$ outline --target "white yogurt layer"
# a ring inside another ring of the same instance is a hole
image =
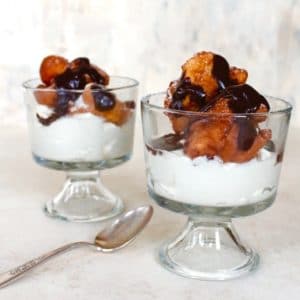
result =
[[[80,113],[82,114],[67,115],[60,118],[55,121],[48,126],[45,126],[40,123],[35,115],[29,117],[29,122],[32,150],[34,154],[42,158],[50,160],[66,162],[90,162],[118,158],[131,152],[133,140],[134,119],[133,115],[123,126],[118,126],[90,113]],[[37,112],[42,116],[47,116],[52,111],[46,106],[38,105]]]
[[[193,160],[183,154],[182,150],[170,152],[164,151],[154,154],[146,150],[147,167],[148,175],[148,183],[155,193],[168,199],[186,203],[207,206],[234,206],[245,205],[263,200],[274,195],[276,191],[281,165],[277,160],[276,154],[263,149],[256,158],[244,163],[223,163],[221,159],[217,158],[209,160],[205,157],[199,157]]]

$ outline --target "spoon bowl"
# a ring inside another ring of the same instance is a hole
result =
[[[101,248],[101,250],[106,251],[111,251],[122,248],[130,242],[136,237],[139,232],[141,232],[146,225],[150,220],[153,214],[153,210],[152,206],[144,206],[128,212],[124,214],[116,220],[109,226],[105,228],[97,235],[94,242],[96,246]]]

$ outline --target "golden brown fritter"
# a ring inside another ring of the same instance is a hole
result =
[[[182,67],[183,76],[190,79],[192,84],[195,85],[200,86],[203,90],[208,98],[213,97],[216,93],[218,89],[218,83],[212,73],[214,64],[214,54],[211,52],[204,52],[204,51],[196,54],[191,58],[185,62],[185,63]]]
[[[232,127],[232,122],[229,118],[218,119],[214,117],[206,118],[204,117],[203,119],[196,121],[190,126],[187,137],[186,142],[184,145],[184,153],[193,159],[199,156],[213,157],[219,154],[224,147],[226,140],[228,134]]]
[[[265,121],[270,108],[266,99],[250,86],[246,84],[248,74],[246,70],[235,67],[230,67],[227,61],[222,56],[209,52],[198,52],[182,66],[182,73],[181,78],[170,83],[164,105],[167,108],[183,111],[183,113],[167,113],[176,134],[184,134],[186,139],[184,146],[184,153],[192,158],[203,156],[211,157],[218,156],[225,162],[244,162],[252,159],[271,137],[271,131],[259,129],[258,123]],[[199,112],[199,114],[185,113],[186,111]],[[237,117],[237,114],[249,114],[242,117]],[[252,113],[263,113],[258,116]]]
[[[237,84],[235,85],[242,84],[246,83],[246,81],[248,77],[248,72],[246,70],[235,67],[231,67],[229,73],[230,80],[232,84]]]
[[[55,107],[57,102],[57,93],[54,85],[52,85],[48,87],[42,84],[40,84],[34,92],[35,97],[38,103],[42,105],[46,105],[49,107]]]
[[[241,128],[238,123],[231,121],[230,118],[224,118],[216,120],[211,119],[197,121],[191,125],[187,139],[184,145],[184,153],[193,159],[199,156],[204,156],[211,157],[218,156],[225,162],[233,162],[240,163],[248,161],[255,157],[260,149],[265,146],[267,142],[271,139],[271,130],[258,130],[254,137],[249,148],[244,150],[239,144],[239,134],[241,134]]]
[[[169,118],[172,124],[172,127],[175,133],[179,135],[183,133],[188,127],[191,122],[191,120],[192,118],[188,116],[184,116],[182,115],[178,116],[173,114],[169,114]]]
[[[238,140],[241,128],[238,124],[234,124],[226,138],[226,141],[223,148],[218,155],[221,157],[224,162],[230,162],[241,163],[246,162],[254,158],[257,154],[260,149],[265,146],[267,142],[271,139],[271,131],[266,129],[267,130],[259,130],[250,148],[246,150],[241,150],[238,145]]]
[[[118,100],[115,101],[115,104],[112,109],[102,111],[96,108],[94,97],[94,93],[92,89],[93,85],[93,83],[91,83],[86,86],[84,91],[83,94],[83,99],[88,108],[85,110],[95,115],[100,116],[106,119],[106,121],[111,122],[119,126],[123,125],[129,118],[131,113],[131,109],[124,103]],[[84,112],[81,110],[77,111],[80,112]]]
[[[40,66],[40,75],[41,79],[46,85],[50,85],[55,77],[61,74],[67,69],[68,65],[68,60],[61,56],[53,55],[51,55],[44,58]]]

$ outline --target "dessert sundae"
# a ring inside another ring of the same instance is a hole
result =
[[[171,82],[166,92],[153,94],[144,97],[142,101],[142,110],[148,189],[150,196],[162,207],[188,216],[188,221],[184,229],[174,238],[164,243],[159,251],[159,262],[169,270],[183,276],[208,280],[224,280],[238,277],[256,269],[259,263],[259,257],[257,252],[241,241],[231,221],[233,217],[249,216],[268,208],[275,200],[285,144],[292,107],[286,101],[272,97],[264,97],[247,82],[247,70],[230,66],[224,57],[210,52],[200,52],[189,59],[182,67],[182,73],[179,79]]]
[[[31,146],[34,159],[39,165],[52,169],[67,171],[66,181],[62,189],[55,197],[46,203],[44,210],[48,216],[76,222],[87,222],[103,220],[118,215],[123,209],[124,205],[120,198],[105,187],[100,178],[100,171],[108,168],[112,168],[129,160],[132,153],[134,132],[135,110],[135,103],[137,95],[138,83],[135,79],[121,76],[112,76],[83,56],[70,61],[63,57],[55,55],[44,57],[40,66],[40,78],[27,81],[23,84]]]
[[[182,67],[182,73],[179,79],[171,82],[162,105],[163,113],[169,122],[169,132],[163,135],[157,134],[145,139],[147,151],[146,156],[150,189],[157,195],[164,198],[195,205],[229,207],[247,205],[267,199],[274,198],[281,165],[280,156],[276,153],[272,139],[272,131],[268,126],[268,116],[271,106],[267,99],[246,82],[248,75],[246,70],[235,67],[231,67],[224,57],[210,52],[200,52],[188,60]]]
[[[31,139],[32,150],[35,157],[46,160],[60,162],[93,162],[119,158],[131,153],[133,138],[134,114],[135,102],[122,94],[122,90],[112,84],[110,76],[103,70],[91,62],[88,58],[80,57],[70,61],[60,56],[52,55],[44,58],[40,66],[40,81],[31,87],[34,97],[28,94],[34,101],[27,101],[29,115],[28,119]]]

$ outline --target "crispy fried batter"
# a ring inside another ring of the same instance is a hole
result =
[[[240,128],[238,124],[234,124],[228,135],[223,149],[218,154],[224,162],[231,162],[242,163],[248,161],[252,159],[256,156],[258,151],[271,139],[271,131],[266,129],[260,130],[255,138],[253,143],[251,147],[247,150],[239,150],[237,140],[240,132]]]
[[[131,114],[131,110],[122,102],[120,101],[116,101],[114,108],[108,111],[103,111],[93,110],[93,113],[96,115],[103,117],[109,122],[111,122],[119,126],[120,126],[127,122]]]
[[[168,89],[168,97],[171,101],[172,96],[175,92],[178,86],[179,82],[179,80],[174,80],[170,82]]]
[[[218,156],[225,162],[233,162],[240,163],[248,161],[255,157],[257,153],[271,138],[271,131],[266,129],[262,130],[259,130],[252,144],[249,149],[245,150],[240,149],[238,145],[238,138],[240,131],[239,125],[228,118],[226,118],[219,120],[200,120],[193,123],[189,130],[189,134],[184,147],[184,153],[193,159],[199,156],[205,156],[209,157]]]
[[[233,84],[244,84],[246,81],[248,77],[248,72],[246,70],[235,67],[231,67],[230,70],[229,74],[230,80],[231,80]]]
[[[267,115],[264,113],[266,113],[270,110],[263,104],[262,103],[256,113],[262,113],[262,115],[256,115],[251,117],[253,120],[254,121],[258,123],[264,122],[267,118]]]
[[[212,117],[210,118],[205,118],[197,121],[192,124],[189,129],[189,133],[185,144],[184,145],[184,153],[188,155],[191,159],[199,156],[205,156],[212,157],[218,155],[219,153],[224,147],[228,133],[231,129],[232,125],[232,121],[228,118],[218,119]]]
[[[172,114],[169,114],[169,117],[172,124],[173,129],[176,134],[182,134],[186,129],[189,125],[191,121],[189,117],[187,116],[176,116]]]
[[[231,114],[233,113],[231,107],[230,109],[229,103],[230,99],[225,97],[220,97],[214,103],[208,104],[208,106],[207,110],[204,111],[212,113],[218,113]],[[268,112],[268,108],[263,104],[261,104],[256,112],[257,113],[266,113]],[[267,117],[263,115],[261,116],[252,116],[253,119],[257,122],[263,122],[266,118]]]
[[[40,75],[41,79],[46,85],[50,85],[53,80],[56,76],[61,74],[65,71],[68,66],[68,60],[61,56],[53,55],[51,55],[44,58],[40,66]]]
[[[87,106],[87,111],[88,111],[95,115],[100,116],[106,119],[106,121],[111,122],[119,126],[123,125],[129,118],[131,114],[131,109],[124,103],[118,100],[116,102],[114,106],[111,110],[103,111],[97,110],[95,104],[93,93],[91,88],[94,84],[88,84],[85,89],[83,93],[83,99],[84,101]],[[77,111],[80,113],[81,111],[82,110]]]
[[[50,107],[55,107],[57,100],[57,93],[54,85],[52,85],[48,87],[42,84],[38,85],[36,90],[34,91],[34,95],[38,103],[42,105],[46,105]]]
[[[107,74],[104,70],[93,64],[90,65],[99,73],[99,74],[103,79],[103,85],[105,85],[105,86],[109,84],[110,78],[108,74],[108,72]]]
[[[231,114],[232,112],[232,111],[229,106],[229,99],[228,99],[224,97],[219,97],[217,101],[211,104],[206,111],[207,112],[214,113],[218,113]]]
[[[185,77],[190,78],[192,84],[196,85],[201,86],[203,90],[209,98],[215,95],[218,89],[218,84],[212,73],[213,69],[214,59],[214,54],[211,52],[204,52],[204,51],[196,54],[191,58],[185,62],[186,63],[182,66],[182,70]]]

